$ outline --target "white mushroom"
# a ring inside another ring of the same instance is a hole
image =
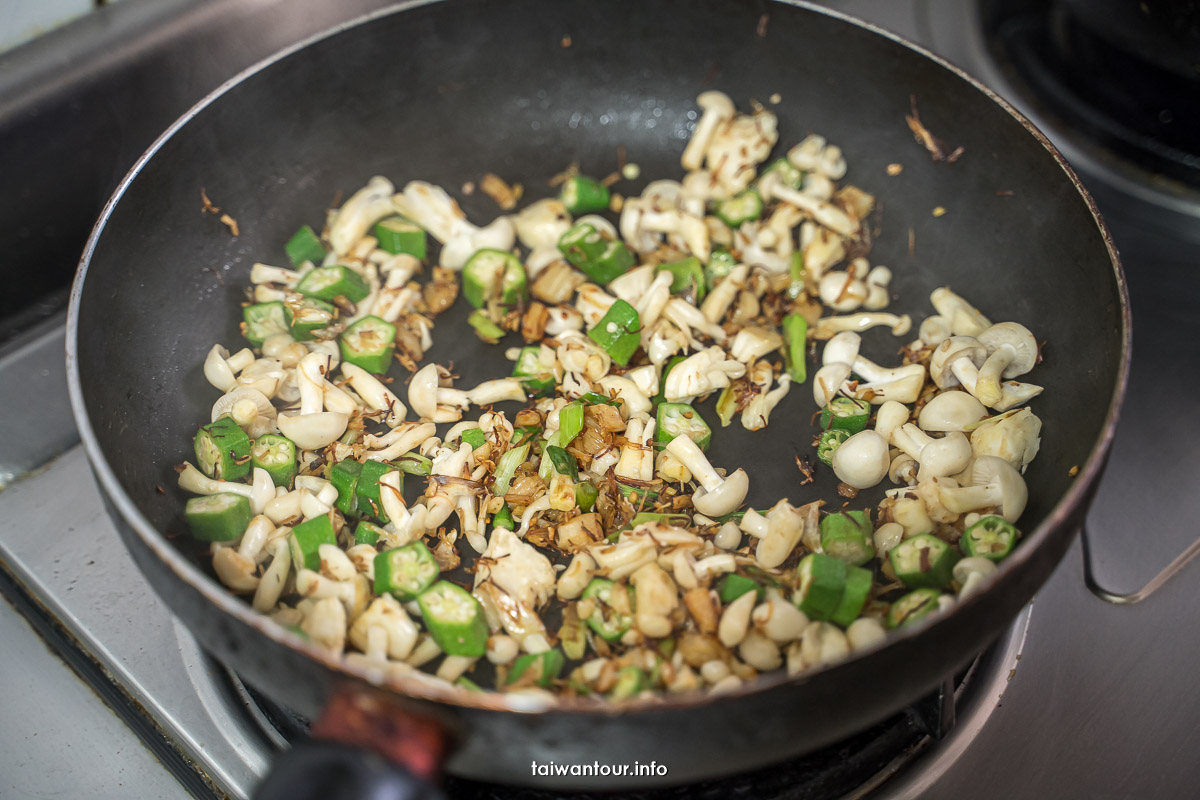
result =
[[[978,591],[983,581],[997,570],[997,566],[995,562],[989,559],[980,557],[968,557],[962,559],[955,564],[952,571],[954,583],[958,586],[958,597],[962,599]]]
[[[926,318],[920,323],[918,334],[919,338],[915,346],[935,347],[952,335],[948,321],[939,315],[933,315]]]
[[[1016,468],[1023,472],[1036,455],[1040,446],[1041,421],[1028,407],[1005,413],[974,426],[970,433],[971,446],[976,456],[994,456],[1002,458]]]
[[[976,308],[948,287],[940,287],[931,293],[930,299],[938,313],[945,321],[953,335],[974,337],[990,326],[990,321]]]
[[[374,223],[393,213],[392,196],[394,192],[394,184],[380,176],[374,176],[367,184],[348,199],[334,216],[330,224],[329,239],[335,253],[342,255],[348,253],[367,232]]]
[[[932,438],[913,423],[908,423],[893,432],[892,441],[897,447],[920,463],[920,469],[917,476],[919,482],[928,478],[955,475],[967,468],[973,456],[969,439],[960,431],[951,431],[939,439]]]
[[[971,470],[971,486],[939,489],[939,498],[946,509],[959,514],[986,508],[995,507],[1003,518],[1011,523],[1015,523],[1025,508],[1027,497],[1027,487],[1021,475],[1004,459],[993,456],[976,457]]]
[[[930,359],[930,376],[940,388],[950,388],[960,385],[978,399],[977,390],[978,369],[987,358],[986,348],[975,338],[957,335],[944,340],[934,351]],[[989,405],[997,411],[1004,411],[1022,404],[1043,391],[1043,387],[1014,381],[1006,381],[1000,385],[1001,397],[998,402]]]
[[[1026,374],[1034,367],[1038,354],[1037,340],[1028,329],[1016,322],[1004,322],[995,324],[978,334],[977,340],[986,347],[990,355],[979,369],[975,394],[984,405],[994,406],[1002,400],[1001,379],[1010,379]]]
[[[887,441],[876,431],[868,429],[852,435],[833,451],[831,460],[834,471],[839,480],[856,489],[865,489],[876,485],[887,476],[890,463]]]
[[[987,416],[987,409],[976,398],[966,392],[954,390],[939,393],[926,403],[918,417],[918,426],[925,431],[962,431]]]
[[[676,436],[666,447],[685,465],[700,485],[692,496],[693,504],[700,513],[715,517],[732,512],[744,501],[749,488],[748,475],[740,468],[724,478],[714,469],[697,445],[688,436]]]
[[[899,401],[888,401],[880,405],[876,413],[876,419],[875,430],[885,441],[890,443],[892,434],[895,430],[906,423],[909,418],[909,408]]]

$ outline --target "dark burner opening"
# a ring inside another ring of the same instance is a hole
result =
[[[1178,49],[1178,20],[1159,23],[1148,11],[1131,21],[1127,35],[1121,36],[1097,16],[1106,13],[1107,2],[1089,5],[1062,0],[983,0],[982,11],[989,46],[1047,112],[1102,148],[1143,169],[1200,189],[1200,57],[1195,70],[1172,69],[1156,50]]]
[[[826,800],[831,798],[864,797],[909,763],[953,725],[954,707],[960,704],[980,660],[976,660],[953,677],[953,692],[938,690],[882,722],[827,748],[755,771],[674,787],[620,792],[622,797],[637,800],[724,800],[729,797],[750,800]],[[442,779],[448,796],[460,800],[597,800],[614,796],[603,792],[568,792],[493,784],[447,776]],[[307,734],[308,721],[242,682],[247,697],[257,705],[263,718],[287,741],[293,742]]]

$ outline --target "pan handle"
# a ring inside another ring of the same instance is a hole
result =
[[[254,800],[444,800],[444,794],[433,784],[414,775],[404,766],[390,762],[376,753],[345,744],[314,739],[307,739],[297,744],[275,761],[270,771],[254,792]]]
[[[380,693],[356,687],[345,687],[334,692],[310,731],[311,735],[278,758],[255,791],[253,800],[444,800],[444,795],[434,782],[446,754],[448,737],[440,724],[407,710]]]

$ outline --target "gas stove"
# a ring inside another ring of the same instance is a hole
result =
[[[1146,125],[1125,125],[1137,135],[1113,146],[1113,126],[1094,96],[1064,95],[1074,84],[1055,67],[1096,48],[1094,27],[1071,13],[1080,4],[934,0],[857,1],[828,4],[901,34],[950,59],[1023,109],[1071,160],[1099,201],[1125,263],[1135,320],[1135,349],[1129,394],[1109,466],[1083,533],[1036,599],[964,674],[948,675],[942,692],[829,749],[756,773],[644,795],[648,797],[858,798],[973,797],[1192,797],[1200,780],[1200,763],[1194,759],[1200,690],[1192,659],[1200,649],[1200,629],[1187,623],[1200,595],[1194,556],[1200,494],[1179,488],[1200,485],[1200,428],[1164,426],[1200,411],[1200,379],[1185,366],[1200,362],[1200,326],[1189,295],[1199,289],[1200,207],[1187,136],[1150,129],[1172,147],[1146,150]],[[0,325],[0,510],[0,625],[6,723],[0,736],[0,796],[247,797],[273,758],[306,726],[207,656],[148,588],[108,520],[71,423],[63,370],[62,292],[92,220],[122,172],[175,116],[238,69],[315,31],[379,5],[368,0],[345,3],[127,0],[0,58],[0,142],[0,169],[16,186],[41,188],[64,170],[72,176],[74,201],[22,192],[0,198],[0,215],[14,223]],[[562,795],[450,780],[450,795],[463,798],[548,797]],[[35,256],[48,266],[33,283],[18,277]],[[1167,110],[1159,126],[1176,119],[1168,96],[1153,99]]]

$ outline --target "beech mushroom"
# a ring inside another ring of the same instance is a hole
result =
[[[976,457],[971,470],[971,485],[954,488],[945,488],[938,490],[941,502],[948,510],[959,514],[986,508],[994,507],[1007,522],[1015,523],[1025,508],[1028,496],[1026,484],[1020,473],[1004,459],[993,456]]]
[[[203,369],[205,377],[212,385],[223,392],[227,392],[236,386],[236,374],[247,367],[254,361],[253,352],[246,348],[231,357],[228,351],[220,345],[214,345],[210,350],[205,359]]]
[[[717,473],[697,445],[688,436],[676,436],[666,447],[686,466],[700,485],[693,495],[693,504],[700,513],[715,517],[732,512],[744,501],[749,488],[748,476],[743,469],[739,468],[725,478]]]
[[[571,227],[571,216],[561,201],[556,198],[547,198],[535,202],[521,210],[515,217],[515,232],[521,243],[530,250],[556,250],[559,238]]]
[[[375,176],[361,189],[352,195],[334,215],[329,227],[329,240],[335,253],[343,255],[351,250],[376,222],[393,213],[392,198],[394,187],[390,181],[380,176]]]
[[[696,125],[681,157],[681,163],[685,170],[698,170],[703,164],[704,158],[713,136],[721,125],[734,117],[735,109],[731,99],[720,91],[706,91],[697,96],[697,105],[702,109],[702,115]]]
[[[736,360],[727,359],[725,351],[720,346],[714,346],[695,353],[678,363],[667,375],[664,386],[664,396],[668,402],[689,402],[698,396],[728,386],[732,380],[741,377],[745,374],[745,366]]]
[[[386,411],[384,421],[387,426],[394,429],[404,421],[407,411],[400,399],[378,379],[366,370],[348,362],[344,362],[340,365],[342,374],[346,377],[350,385],[373,411]]]
[[[812,328],[812,337],[819,340],[828,339],[843,331],[858,333],[879,326],[889,326],[893,335],[900,336],[907,334],[911,328],[911,318],[906,314],[898,316],[894,314],[881,312],[863,312],[839,316],[825,317],[818,320]]]
[[[411,654],[418,640],[418,629],[400,603],[391,594],[383,594],[376,598],[353,622],[348,633],[350,642],[369,657],[381,660],[387,658],[402,661]]]

